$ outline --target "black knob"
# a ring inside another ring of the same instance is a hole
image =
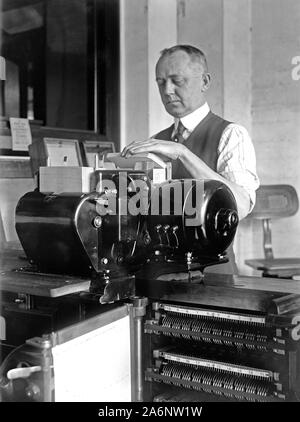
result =
[[[235,210],[227,209],[220,209],[216,215],[215,220],[215,229],[218,233],[226,235],[228,234],[228,231],[232,231],[233,230],[237,227],[239,220],[237,212]]]

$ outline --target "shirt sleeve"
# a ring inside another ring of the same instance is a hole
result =
[[[256,200],[256,191],[259,186],[259,179],[256,170],[256,157],[254,147],[250,137],[246,129],[240,125],[234,124],[229,124],[225,129],[220,140],[218,148],[217,172],[225,178],[243,187],[249,195],[250,199],[250,213],[253,208]]]

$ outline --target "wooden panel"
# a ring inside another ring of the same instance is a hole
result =
[[[231,286],[238,289],[248,289],[260,291],[272,292],[281,293],[300,294],[300,285],[299,281],[276,278],[256,277],[237,275],[223,275],[210,273],[205,275],[204,283],[211,285],[227,286]]]
[[[161,300],[175,301],[205,305],[225,307],[237,309],[266,312],[275,310],[274,303],[284,295],[293,294],[292,302],[299,303],[299,297],[294,295],[300,295],[300,285],[298,281],[267,278],[225,275],[209,273],[202,279],[193,282],[171,281],[136,279],[136,295],[144,295],[152,299]],[[289,304],[287,299],[282,300],[283,306]]]
[[[71,277],[60,275],[56,275],[33,273],[17,271],[16,270],[30,265],[20,251],[4,251],[0,257],[0,290],[19,293],[25,293],[38,296],[51,297],[58,297],[83,291],[89,290],[90,280],[78,277]]]
[[[148,297],[153,300],[168,301],[207,306],[232,308],[238,310],[245,310],[265,312],[269,309],[272,304],[272,299],[278,297],[280,294],[266,292],[254,290],[244,290],[231,286],[219,284],[220,285],[209,285],[202,282],[196,283],[192,283],[173,281],[164,281],[137,279],[136,284],[136,294]]]
[[[29,157],[10,157],[4,156],[6,157],[0,157],[0,178],[32,178],[31,166]]]
[[[0,290],[21,293],[25,293],[38,296],[49,297],[58,297],[88,290],[90,285],[90,280],[57,275],[39,274],[11,271],[7,271],[0,273]]]

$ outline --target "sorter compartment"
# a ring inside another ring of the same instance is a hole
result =
[[[285,350],[291,349],[290,339],[289,320],[284,327],[277,328],[269,323],[268,319],[264,314],[254,313],[239,313],[217,309],[213,309],[201,307],[197,308],[165,303],[152,303],[153,311],[150,318],[145,323],[145,331],[149,333],[160,334],[164,336],[190,340],[197,342],[227,346],[233,347],[237,350],[246,350],[263,352],[272,351],[278,354],[285,354]]]
[[[197,357],[190,354],[188,350],[183,351],[173,347],[169,348],[164,348],[153,351],[153,363],[152,367],[146,370],[146,380],[161,383],[167,384],[185,389],[207,393],[214,395],[217,402],[220,398],[247,401],[278,401],[286,399],[282,393],[281,388],[277,381],[278,374],[271,371],[245,365],[241,365],[229,362],[225,360],[217,360],[212,356],[209,358]]]
[[[286,341],[278,343],[275,338],[276,328],[267,325],[265,316],[261,314],[237,313],[208,308],[192,307],[169,303],[161,304],[153,303],[147,314],[144,325],[144,331],[148,346],[151,350],[145,370],[146,384],[152,395],[152,400],[168,401],[168,394],[174,398],[174,394],[178,394],[178,401],[184,398],[206,401],[245,401],[273,401],[292,400],[294,396],[291,391],[295,385],[293,374],[297,368],[296,350],[290,350]],[[168,354],[168,350],[172,352],[172,357]]]

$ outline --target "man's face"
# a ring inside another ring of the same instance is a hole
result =
[[[180,118],[192,112],[205,103],[204,92],[208,88],[209,82],[209,76],[204,74],[202,66],[198,63],[192,62],[188,54],[183,51],[177,51],[158,60],[156,68],[156,79],[162,100],[167,112],[173,116]]]

